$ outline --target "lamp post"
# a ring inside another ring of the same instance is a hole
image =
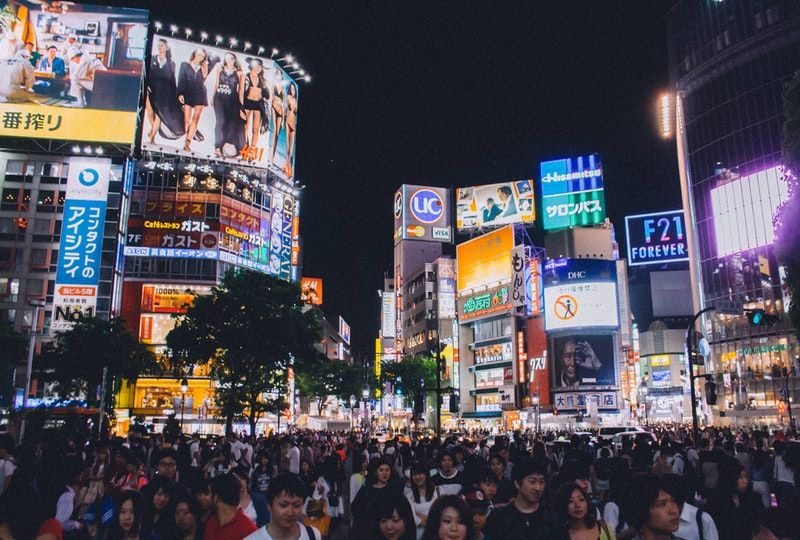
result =
[[[351,418],[351,431],[354,427],[354,412],[355,406],[357,402],[355,395],[350,395],[349,399]]]
[[[644,406],[645,418],[645,425],[649,426],[648,410],[647,403],[647,397],[649,390],[646,382],[643,378],[639,387],[639,391],[640,403]]]
[[[184,430],[184,421],[185,401],[185,397],[188,390],[188,381],[185,376],[181,381],[180,387],[182,396],[181,401],[181,434]]]
[[[540,398],[537,392],[536,394],[532,395],[530,399],[530,403],[535,407],[535,432],[538,437],[540,430]]]
[[[369,386],[365,385],[362,390],[362,396],[365,410],[364,414],[364,418],[365,430],[369,423],[369,406],[368,401],[370,393]]]
[[[45,303],[44,299],[32,299],[27,303],[34,308],[33,317],[31,324],[29,345],[26,369],[26,379],[23,396],[22,412],[23,412],[22,422],[20,428],[19,442],[23,443],[27,417],[26,412],[31,384],[33,357],[34,353],[39,312],[40,308],[44,307]]]

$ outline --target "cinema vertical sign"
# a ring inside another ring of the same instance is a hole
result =
[[[51,327],[51,333],[68,330],[81,318],[94,316],[96,309],[104,226],[106,211],[111,162],[107,159],[95,159],[89,158],[70,161],[58,259]]]

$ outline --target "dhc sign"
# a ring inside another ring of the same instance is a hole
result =
[[[410,210],[414,217],[423,223],[431,224],[440,220],[443,214],[444,205],[441,197],[431,189],[424,188],[416,191],[410,198]]]

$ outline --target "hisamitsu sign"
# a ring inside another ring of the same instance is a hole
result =
[[[654,264],[661,264],[669,262],[689,261],[684,214],[682,210],[664,212],[631,216],[626,216],[626,225],[628,264],[632,266]]]

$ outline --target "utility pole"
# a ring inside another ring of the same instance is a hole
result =
[[[34,309],[31,325],[26,371],[26,379],[23,396],[22,413],[22,421],[20,429],[19,438],[20,444],[23,443],[27,420],[27,409],[32,377],[32,368],[38,321],[40,308],[44,307],[45,303],[44,299],[33,299],[28,302]]]
[[[695,379],[701,377],[694,374],[694,346],[693,333],[695,330],[695,325],[697,321],[705,312],[716,311],[715,305],[701,310],[695,314],[687,330],[686,342],[687,360],[687,364],[689,373],[691,408],[692,413],[693,433],[694,444],[696,448],[700,447],[698,438],[699,432],[699,423],[697,413],[697,409],[695,385]]]

